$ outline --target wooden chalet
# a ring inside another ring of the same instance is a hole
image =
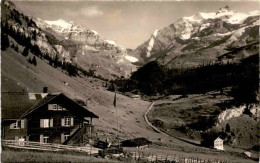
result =
[[[2,91],[2,98],[1,96],[2,104],[1,108],[2,114],[2,139],[7,140],[34,141],[44,143],[69,144],[72,145],[83,145],[86,139],[86,134],[91,133],[92,127],[92,118],[98,118],[98,116],[88,110],[63,94],[59,93],[54,94],[48,93],[3,93]]]

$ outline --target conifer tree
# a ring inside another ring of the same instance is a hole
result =
[[[35,66],[37,66],[37,61],[35,55],[32,60],[32,64]]]
[[[28,56],[29,52],[29,50],[27,46],[26,46],[23,51],[22,54],[24,56]]]
[[[17,53],[19,50],[18,45],[15,45],[14,48],[14,49]]]
[[[32,60],[31,57],[29,57],[28,62],[28,63],[32,64]]]
[[[7,49],[10,45],[8,36],[7,35],[2,33],[1,38],[2,36],[1,40],[2,40],[1,46],[1,50],[3,50],[3,51]]]

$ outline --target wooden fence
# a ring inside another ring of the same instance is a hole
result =
[[[70,150],[71,151],[86,152],[86,153],[91,155],[92,154],[98,154],[101,149],[93,147],[89,145],[88,145],[81,147],[65,145],[48,143],[44,143],[27,141],[6,140],[5,140],[2,140],[2,146],[10,147],[12,148],[29,149],[37,150],[54,151],[66,151]]]
[[[134,151],[135,152],[131,152],[131,155],[134,160],[138,160],[140,161],[142,160],[152,162],[168,162],[185,163],[225,163],[228,161],[224,160],[220,160],[214,159],[216,160],[209,160],[191,157],[182,156],[174,155],[162,155],[146,154],[142,152]]]

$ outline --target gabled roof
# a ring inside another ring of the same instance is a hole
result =
[[[219,137],[217,137],[214,141],[220,140],[222,141],[224,140]]]
[[[29,109],[28,108],[26,112],[23,112],[25,113],[21,115],[21,118],[25,118],[24,117],[32,112],[41,106],[45,104],[56,97],[58,95],[56,94],[49,94],[46,96],[41,100],[40,100],[31,107]]]
[[[85,108],[81,106],[77,103],[61,93],[52,94],[34,93],[30,93],[20,92],[18,93],[2,92],[2,119],[15,119],[24,118],[32,113],[39,108],[44,105],[46,105],[53,100],[60,97],[66,99],[62,102],[69,105],[73,105],[74,106],[70,108],[67,108],[68,111],[75,115],[83,117],[85,116],[87,117],[98,118],[98,116],[93,113],[89,111]]]
[[[2,112],[1,118],[4,119],[18,119],[30,108],[36,103],[40,101],[44,98],[44,94],[38,93],[30,93],[30,94],[26,92],[2,92],[1,95],[1,114]]]
[[[64,104],[73,105],[73,107],[70,107],[66,108],[68,111],[75,115],[82,117],[86,117],[99,118],[99,117],[90,111],[80,105],[76,102],[64,95],[65,94],[59,93],[55,93],[57,94],[49,94],[40,101],[38,102],[34,105],[21,116],[21,118],[24,118],[32,113],[39,108],[44,105],[46,105],[53,100],[57,98],[64,98],[63,103]]]

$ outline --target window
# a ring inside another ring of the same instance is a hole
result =
[[[58,110],[63,110],[62,106],[60,105],[58,105]]]
[[[65,117],[61,119],[61,126],[67,126],[65,127],[72,126],[74,125],[74,118],[72,117]]]
[[[43,119],[43,126],[44,128],[48,128],[49,126],[49,119]]]
[[[40,119],[40,127],[42,128],[46,128],[53,127],[53,118],[49,119]]]
[[[65,134],[64,137],[65,141],[66,140],[68,139],[70,135],[69,134]]]
[[[14,125],[14,129],[20,129],[20,127],[18,123],[18,121],[15,122],[17,123],[13,123]]]
[[[71,125],[70,122],[70,118],[65,118],[65,126],[70,126]]]
[[[44,144],[45,143],[49,143],[49,136],[44,136],[43,139]]]
[[[53,104],[53,110],[57,110],[57,104]]]
[[[61,104],[48,104],[48,110],[54,110],[55,111],[60,110],[58,111],[63,110],[67,110],[64,108],[63,107]]]
[[[17,120],[14,124],[13,122],[10,126],[10,129],[23,129],[24,127],[24,120]]]

